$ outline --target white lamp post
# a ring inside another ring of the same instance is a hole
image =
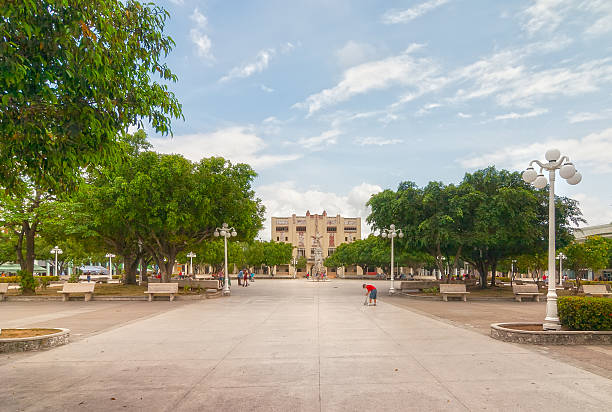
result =
[[[562,285],[563,273],[563,260],[567,258],[568,257],[561,252],[556,257],[559,261],[559,285]]]
[[[581,174],[576,171],[568,156],[561,156],[559,149],[550,149],[544,154],[547,162],[543,163],[537,160],[533,160],[529,163],[529,167],[522,173],[522,177],[525,182],[532,184],[539,189],[543,189],[547,183],[547,179],[541,172],[546,169],[549,173],[549,237],[548,260],[548,270],[549,278],[545,321],[543,325],[543,330],[560,330],[561,326],[558,318],[555,273],[555,212],[554,193],[555,171],[559,169],[560,176],[567,180],[568,183],[572,185],[578,184],[582,178]],[[539,175],[532,166],[535,162],[540,168]]]
[[[298,259],[296,257],[292,257],[291,262],[291,263],[294,267],[294,274],[293,278],[295,279],[297,274],[297,267]]]
[[[55,254],[54,277],[55,276],[59,276],[58,273],[58,254],[62,254],[63,252],[64,251],[57,246],[56,246],[49,252]]]
[[[515,277],[515,265],[517,261],[516,259],[512,259],[511,261],[512,265],[511,284],[512,286],[513,282],[513,281]]]
[[[227,247],[227,239],[233,236],[237,236],[236,230],[232,227],[230,228],[227,223],[223,223],[221,228],[216,228],[214,234],[215,237],[222,236],[224,239],[224,253],[225,275],[225,280],[223,290],[223,295],[230,295],[229,280],[228,266]]]
[[[115,256],[115,255],[111,253],[108,253],[104,256],[108,258],[109,258],[109,271],[110,275],[109,280],[112,280],[113,273],[112,260]]]
[[[186,257],[190,258],[190,270],[192,277],[193,275],[193,258],[197,256],[194,252],[190,251],[186,256]]]
[[[396,230],[395,224],[391,224],[389,228],[383,228],[381,231],[381,236],[384,238],[390,238],[391,242],[391,285],[389,291],[390,296],[395,293],[394,284],[394,238],[398,236],[401,238],[404,236],[401,229]]]

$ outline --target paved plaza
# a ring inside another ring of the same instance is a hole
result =
[[[200,301],[112,302],[0,302],[1,327],[68,327],[73,331],[72,344],[46,351],[0,356],[0,410],[131,410],[302,411],[499,410],[538,410],[545,411],[610,410],[612,406],[612,379],[541,352],[542,348],[499,342],[485,335],[482,327],[437,319],[427,311],[443,306],[459,313],[477,302],[426,302],[414,307],[397,297],[389,298],[381,293],[378,307],[363,306],[361,282],[333,280],[322,284],[300,280],[259,280],[247,288],[232,287],[232,297]],[[498,321],[509,320],[499,313]],[[389,285],[381,282],[381,292]]]

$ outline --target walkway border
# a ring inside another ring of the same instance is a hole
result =
[[[491,325],[490,337],[507,342],[526,344],[545,345],[612,345],[612,331],[543,331],[528,331],[516,329],[512,327],[529,326],[542,326],[542,323],[532,322],[524,322],[520,323],[496,323]]]
[[[60,332],[51,334],[38,336],[21,338],[0,338],[0,353],[35,351],[48,349],[69,343],[70,331],[69,329],[61,328],[50,328],[60,330]],[[28,329],[26,328],[9,328],[12,329]]]

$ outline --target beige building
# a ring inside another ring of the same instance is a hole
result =
[[[289,217],[271,217],[271,237],[272,241],[291,243],[294,247],[293,256],[297,258],[304,256],[307,260],[307,269],[309,273],[314,263],[314,256],[317,238],[320,243],[324,259],[333,253],[338,245],[361,239],[361,217],[347,218],[339,215],[333,216],[328,216],[325,210],[322,214],[311,214],[308,210],[305,216],[298,216],[294,214]],[[288,267],[280,269],[288,271]]]

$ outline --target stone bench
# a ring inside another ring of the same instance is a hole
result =
[[[539,302],[539,298],[542,293],[540,293],[537,284],[523,284],[521,285],[513,285],[513,293],[517,302],[522,302],[522,297],[529,297],[534,298],[535,302]]]
[[[56,292],[62,294],[62,300],[65,301],[69,300],[70,295],[76,293],[84,293],[84,301],[90,301],[94,293],[95,283],[65,283],[62,290]]]
[[[8,293],[8,288],[9,284],[7,283],[0,283],[0,301],[4,300],[4,296]]]
[[[178,283],[148,283],[148,290],[143,293],[148,294],[148,301],[151,302],[154,295],[170,295],[170,301],[173,301],[176,294],[178,294]]]
[[[582,285],[582,289],[584,294],[586,295],[595,296],[599,296],[603,297],[612,296],[612,293],[608,292],[608,291],[605,284],[594,284],[592,285]]]
[[[440,284],[439,286],[443,301],[448,301],[448,296],[455,297],[460,297],[463,301],[467,301],[467,295],[471,292],[467,292],[465,284]]]

